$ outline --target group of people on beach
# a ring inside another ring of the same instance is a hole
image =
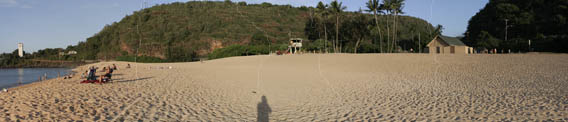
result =
[[[104,74],[99,76],[99,81],[102,82],[108,82],[112,80],[112,72],[113,74],[114,70],[118,70],[117,66],[114,64],[111,65],[113,66],[109,66],[103,67],[102,72],[104,72]],[[97,80],[96,72],[97,72],[98,67],[91,66],[82,76],[82,77],[86,78],[87,81],[92,81]]]

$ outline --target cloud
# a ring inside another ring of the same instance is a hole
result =
[[[27,5],[23,4],[25,5],[21,5],[18,7],[26,9],[27,8],[34,8],[32,6],[28,5]]]
[[[0,0],[0,7],[13,7],[18,5],[18,2],[15,0]]]
[[[24,9],[28,8],[32,8],[32,6],[27,4],[21,3],[21,1],[19,2],[15,0],[0,0],[0,7],[13,7],[24,8]]]
[[[88,3],[80,6],[82,7],[80,8],[87,9],[101,9],[116,8],[120,7],[120,4],[116,3],[109,4],[105,3],[101,4],[93,3]]]
[[[113,7],[119,7],[121,6],[117,3],[114,3],[110,6]]]

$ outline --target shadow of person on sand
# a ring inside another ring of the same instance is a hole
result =
[[[111,74],[114,76],[121,76],[125,74],[123,74]]]
[[[143,77],[145,78],[132,79],[128,80],[116,79],[115,82],[120,82],[118,83],[123,82],[132,82],[140,80],[150,79],[154,77]]]
[[[261,102],[257,104],[257,122],[268,122],[269,120],[269,115],[272,111],[269,105],[268,105],[266,96],[263,95],[261,98]]]

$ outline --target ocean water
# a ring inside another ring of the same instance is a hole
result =
[[[13,87],[38,81],[39,77],[42,76],[47,73],[47,78],[49,79],[57,77],[58,73],[60,73],[61,77],[71,72],[71,69],[65,68],[11,68],[7,69],[0,69],[0,89],[5,88]]]

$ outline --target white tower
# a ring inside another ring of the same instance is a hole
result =
[[[18,43],[18,53],[19,57],[23,57],[24,56],[23,47],[23,43]]]

